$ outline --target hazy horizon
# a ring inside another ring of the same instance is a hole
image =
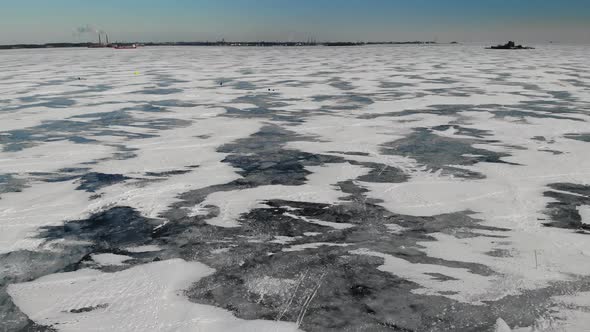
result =
[[[433,0],[402,1],[392,0],[341,0],[305,0],[294,2],[283,0],[264,0],[255,2],[244,0],[179,0],[172,2],[153,0],[129,0],[121,3],[111,0],[96,2],[84,2],[69,0],[55,0],[50,3],[39,0],[25,0],[3,6],[0,16],[0,44],[96,41],[97,37],[93,30],[107,31],[112,41],[212,41],[224,39],[235,41],[302,41],[310,39],[321,41],[389,41],[428,40],[470,42],[501,42],[511,39],[524,43],[541,43],[551,41],[570,43],[590,43],[590,11],[584,0],[548,1],[523,0],[516,3],[504,0],[485,0],[476,2],[464,0],[439,1]]]

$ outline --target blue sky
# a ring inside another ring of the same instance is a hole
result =
[[[590,0],[403,0],[147,0],[0,0],[0,43],[64,41],[85,41],[94,37],[89,34],[76,34],[76,28],[89,25],[108,32],[113,40],[175,41],[182,40],[215,40],[223,38],[227,40],[302,40],[312,37],[321,40],[411,40],[415,39],[448,41],[453,40],[472,42],[502,41],[507,38],[533,42],[556,40],[579,42],[590,42]]]

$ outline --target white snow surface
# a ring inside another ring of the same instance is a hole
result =
[[[109,253],[105,253],[103,254],[95,254],[91,255],[92,259],[97,263],[100,265],[105,266],[118,266],[125,265],[125,261],[132,259],[132,257],[124,255],[120,255]]]
[[[586,205],[580,207],[578,207],[578,211],[582,219],[582,223],[587,224],[585,225],[590,225],[590,206]]]

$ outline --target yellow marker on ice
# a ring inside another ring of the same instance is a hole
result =
[[[137,71],[134,72],[135,75],[139,75],[139,72]]]

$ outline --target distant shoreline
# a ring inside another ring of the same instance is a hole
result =
[[[261,42],[156,42],[115,43],[118,45],[130,45],[134,44],[142,46],[215,46],[238,47],[266,47],[281,46],[285,47],[308,46],[328,46],[332,47],[374,45],[433,45],[438,43],[434,41],[417,41],[395,42],[312,42],[269,42],[263,41]],[[22,44],[0,45],[0,50],[15,49],[36,49],[59,48],[71,48],[90,47],[98,45],[94,43],[46,43],[44,44]]]

